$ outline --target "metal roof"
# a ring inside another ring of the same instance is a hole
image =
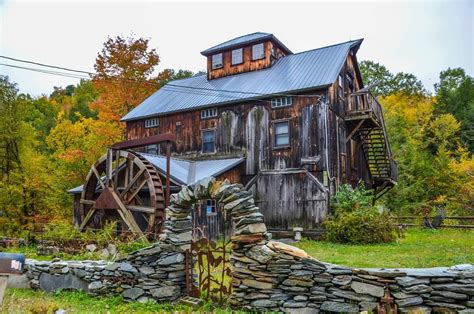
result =
[[[187,185],[193,184],[206,177],[216,177],[242,163],[246,158],[242,158],[214,159],[194,161],[175,158],[172,157],[170,161],[170,177],[175,183]],[[143,153],[136,153],[142,156],[156,167],[159,172],[165,175],[166,171],[166,156]],[[76,194],[81,193],[83,189],[83,185],[68,190],[69,193]]]
[[[269,97],[280,94],[326,87],[335,82],[340,71],[351,48],[358,47],[363,40],[360,39],[285,56],[278,60],[272,67],[261,70],[233,75],[216,79],[208,80],[205,74],[181,80],[173,81],[165,85],[122,118],[122,121],[129,121],[147,117],[165,115],[171,113],[244,101],[253,99]]]
[[[201,52],[201,54],[206,56],[217,52],[230,49],[234,47],[240,46],[269,39],[277,43],[286,53],[291,54],[292,52],[272,34],[268,33],[259,32],[255,32],[255,33],[244,35],[227,41],[207,49]]]

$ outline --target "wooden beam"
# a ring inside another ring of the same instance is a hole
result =
[[[97,178],[100,185],[101,185],[102,189],[105,189],[105,186],[94,164],[93,166],[92,164],[92,168],[91,168],[93,172]]]
[[[155,208],[146,206],[134,205],[132,205],[128,204],[130,205],[125,205],[125,206],[128,210],[141,212],[151,214],[155,214],[156,210]]]
[[[124,189],[120,195],[122,197],[127,193],[139,177],[144,173],[145,169],[141,169],[132,179],[129,183]]]
[[[160,135],[148,136],[150,137],[140,138],[135,140],[131,140],[119,142],[111,146],[112,149],[128,149],[156,144],[164,142],[175,142],[176,140],[176,135],[172,134],[158,134]]]
[[[145,181],[144,179],[131,195],[127,199],[127,203],[131,201],[135,196],[143,187],[147,182],[146,178]]]
[[[142,231],[137,224],[132,214],[126,207],[122,202],[122,201],[119,197],[114,191],[112,194],[119,207],[117,210],[124,221],[127,225],[131,231],[138,233],[142,238],[146,239],[147,238],[143,235]]]
[[[362,125],[364,121],[365,120],[361,120],[357,125],[346,138],[346,143],[347,143]]]
[[[79,229],[81,232],[88,223],[91,218],[95,212],[96,210],[93,206],[89,211],[81,224],[79,228]]]
[[[91,200],[84,199],[80,199],[80,204],[92,205],[93,206],[95,205],[95,201]]]

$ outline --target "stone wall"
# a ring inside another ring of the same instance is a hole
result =
[[[83,290],[93,295],[115,295],[120,294],[126,299],[144,302],[149,300],[166,301],[174,300],[184,293],[185,289],[184,260],[184,254],[183,250],[172,245],[158,243],[146,248],[135,252],[129,255],[124,259],[115,262],[93,261],[43,261],[27,260],[26,265],[28,279],[32,288],[48,291],[55,291],[59,289],[70,289]]]
[[[28,274],[32,287],[47,290],[58,289],[58,281],[75,288],[83,289],[93,294],[122,294],[125,298],[139,301],[154,300],[174,300],[185,293],[184,250],[190,245],[192,224],[190,216],[195,201],[213,198],[222,204],[234,226],[231,261],[233,271],[231,303],[237,307],[266,311],[270,310],[290,312],[342,312],[346,313],[373,310],[384,300],[397,306],[401,312],[416,311],[421,312],[440,311],[449,312],[474,313],[474,265],[460,265],[448,268],[408,269],[354,269],[320,262],[302,250],[282,243],[270,240],[261,214],[251,195],[242,185],[207,178],[200,181],[193,187],[183,186],[180,192],[171,196],[171,204],[167,209],[167,221],[159,243],[131,254],[125,259],[116,263],[93,262],[28,262]]]

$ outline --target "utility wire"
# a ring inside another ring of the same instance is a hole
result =
[[[167,83],[162,88],[166,90],[175,91],[185,93],[185,90],[200,91],[204,93],[199,94],[194,92],[195,95],[213,96],[221,98],[226,98],[238,100],[239,98],[230,96],[218,95],[214,94],[217,92],[222,93],[228,93],[246,95],[256,97],[276,97],[280,96],[297,97],[307,97],[305,98],[314,97],[321,98],[321,95],[310,95],[312,94],[304,95],[298,94],[276,93],[270,94],[255,92],[249,92],[232,90],[218,89],[180,85],[171,83]],[[0,65],[20,69],[33,71],[41,73],[67,77],[71,78],[88,79],[98,74],[91,72],[53,65],[50,65],[32,61],[19,59],[2,55],[0,55],[0,58],[2,58],[14,61],[37,65],[45,67],[89,75],[88,77],[64,72],[50,71],[28,67],[24,67],[8,64],[0,63]],[[124,78],[112,77],[102,78],[100,80],[113,81],[126,81],[141,84],[145,84],[153,86],[157,86],[157,84],[155,83]],[[170,89],[169,87],[174,87],[174,89]]]

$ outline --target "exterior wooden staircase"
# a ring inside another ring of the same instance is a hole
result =
[[[374,201],[379,198],[389,190],[396,184],[397,176],[397,166],[395,161],[393,160],[389,144],[382,112],[381,107],[377,100],[367,90],[359,92],[353,93],[351,97],[358,97],[358,101],[354,101],[357,105],[355,109],[346,111],[345,120],[349,134],[346,140],[353,139],[358,142],[358,148],[361,148],[370,173],[372,186],[374,189]]]

